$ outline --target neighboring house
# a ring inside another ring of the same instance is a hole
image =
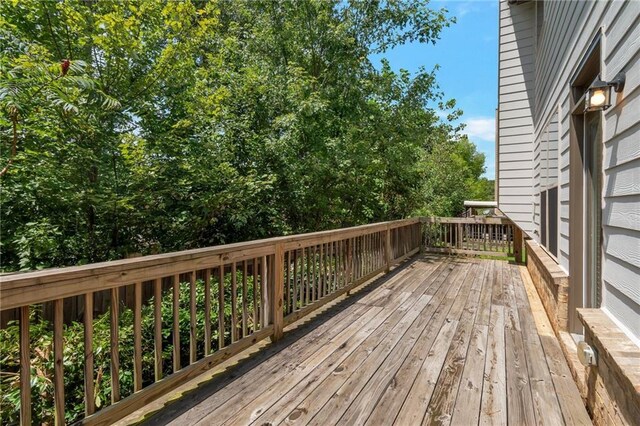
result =
[[[500,0],[499,39],[499,87],[497,117],[497,199],[500,210],[513,220],[531,239],[527,243],[530,270],[557,334],[571,333],[575,341],[585,340],[594,346],[602,363],[629,379],[632,385],[628,392],[636,397],[622,417],[628,422],[631,412],[640,423],[640,246],[640,1],[526,1]],[[605,331],[624,344],[629,357],[621,359],[609,354],[618,349],[607,347]],[[574,374],[591,391],[596,382],[589,374]],[[594,420],[615,421],[615,415],[607,411],[600,420],[595,412]],[[602,410],[603,403],[599,405],[587,399],[593,411]],[[576,349],[568,348],[567,356],[575,356]],[[611,380],[624,381],[617,376],[609,374]],[[616,383],[624,393],[624,384]],[[591,323],[606,324],[600,328]]]

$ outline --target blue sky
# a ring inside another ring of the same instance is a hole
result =
[[[437,64],[441,67],[437,74],[437,80],[446,99],[455,98],[458,107],[465,112],[461,120],[467,125],[464,131],[486,157],[486,177],[493,179],[495,175],[495,109],[497,104],[498,0],[478,0],[472,1],[452,0],[432,0],[430,4],[433,8],[447,7],[450,15],[457,17],[457,23],[443,30],[440,40],[434,45],[413,43],[398,47],[384,54],[394,69],[403,68],[414,72],[421,66],[425,66],[428,71]]]

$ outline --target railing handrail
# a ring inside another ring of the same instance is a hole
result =
[[[2,310],[12,309],[25,305],[46,302],[62,297],[73,297],[91,291],[105,290],[138,280],[145,276],[157,274],[174,274],[191,272],[194,268],[212,268],[226,263],[275,254],[276,244],[281,244],[285,250],[293,249],[313,243],[325,243],[378,231],[396,228],[425,221],[424,216],[411,218],[301,234],[282,236],[256,240],[140,257],[75,266],[47,269],[0,276],[0,306]]]

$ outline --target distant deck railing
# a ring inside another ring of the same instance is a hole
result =
[[[435,217],[424,219],[425,225],[423,230],[425,250],[430,252],[473,255],[480,255],[502,257],[518,256],[522,245],[522,233],[507,217],[490,217],[474,216],[457,218],[449,217]]]
[[[81,389],[69,393],[84,395],[84,413],[79,420],[89,424],[111,424],[223,361],[269,336],[275,341],[281,338],[285,327],[422,250],[441,252],[504,256],[512,254],[514,230],[510,220],[497,218],[413,218],[349,228],[275,238],[81,266],[0,276],[0,306],[2,311],[17,310],[19,314],[19,379],[16,383],[20,390],[20,423],[26,425],[32,422],[31,360],[38,356],[30,338],[30,323],[49,319],[42,312],[48,312],[52,322],[51,333],[53,361],[53,418],[56,424],[65,424],[65,328],[74,320],[65,309],[71,299],[81,306],[82,317],[75,324],[82,327],[83,365],[84,382]],[[109,322],[108,347],[95,348],[94,327],[101,318]],[[96,405],[97,386],[108,378],[110,400]],[[121,334],[124,316],[132,319],[131,336]],[[97,374],[95,363],[98,349],[107,368]],[[121,389],[124,376],[132,377],[133,386]],[[122,303],[128,296],[132,303]]]

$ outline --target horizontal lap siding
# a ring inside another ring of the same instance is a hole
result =
[[[640,129],[640,2],[627,2],[609,8],[604,17],[605,26],[603,60],[603,77],[610,81],[619,71],[624,71],[627,77],[624,92],[614,95],[614,106],[605,112],[603,158],[604,178],[603,185],[604,207],[603,216],[604,257],[603,268],[603,307],[625,327],[630,331],[636,341],[640,340]]]
[[[503,167],[513,176],[513,164],[522,165],[522,175],[529,173],[529,189],[518,195],[513,195],[520,186],[507,183],[507,177],[500,174],[499,188],[515,188],[500,196],[500,202],[519,208],[528,200],[531,211],[540,187],[540,163],[543,159],[537,141],[553,114],[558,114],[558,152],[559,216],[558,261],[565,270],[569,271],[569,187],[570,81],[597,32],[602,28],[602,79],[611,80],[619,71],[625,71],[627,79],[623,94],[613,94],[613,106],[604,113],[603,134],[603,285],[603,308],[626,328],[632,338],[640,341],[640,142],[640,35],[640,2],[626,2],[545,2],[544,24],[541,36],[534,47],[535,57],[529,55],[521,60],[525,68],[533,68],[533,81],[534,93],[528,101],[531,109],[526,109],[527,100],[519,99],[518,108],[511,107],[511,101],[500,105],[500,129],[512,120],[532,117],[531,122],[523,123],[528,129],[533,125],[533,131],[528,140],[522,135],[499,141],[500,167],[504,156],[509,155],[509,163],[505,162]],[[501,1],[501,40],[512,49],[520,34],[524,40],[535,36],[535,8],[528,4],[510,6]],[[501,86],[519,85],[529,80],[529,72],[516,73],[513,67],[514,60],[511,55],[500,66]],[[521,15],[529,13],[531,28],[514,28],[513,22],[523,24],[527,22]],[[530,212],[528,218],[532,227],[538,226],[539,219]],[[510,100],[513,93],[501,94],[501,99]],[[520,213],[522,220],[527,220],[526,214]],[[524,148],[529,145],[528,157]]]
[[[532,152],[533,132],[532,106],[534,75],[534,48],[535,24],[532,5],[509,6],[506,1],[500,1],[499,89],[498,156],[497,160],[498,176],[498,202],[502,211],[527,233],[532,234],[534,228],[532,212],[533,200],[533,156]]]

